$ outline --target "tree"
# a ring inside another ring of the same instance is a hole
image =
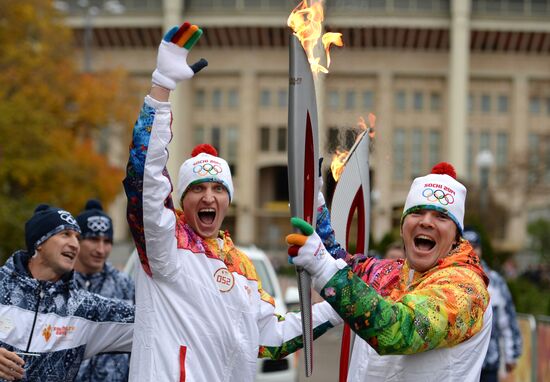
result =
[[[527,231],[531,239],[532,248],[539,256],[540,261],[546,264],[550,264],[550,221],[545,219],[540,218],[528,224]]]
[[[126,73],[121,70],[94,74],[80,73],[74,60],[72,34],[49,0],[0,1],[0,115],[0,257],[5,258],[15,249],[23,247],[24,225],[38,203],[54,204],[75,213],[79,213],[88,197],[98,197],[107,205],[121,189],[122,169],[110,163],[106,157],[98,153],[94,144],[97,133],[107,126],[122,128],[130,125],[137,102],[131,95],[133,86]]]

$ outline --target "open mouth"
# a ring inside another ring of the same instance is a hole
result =
[[[62,252],[61,255],[71,260],[74,260],[76,256],[76,253],[72,252]]]
[[[206,208],[198,211],[198,216],[200,221],[204,224],[212,224],[214,221],[216,216],[216,212],[214,209],[210,208]]]
[[[425,235],[419,235],[414,238],[414,243],[416,248],[422,251],[428,251],[434,248],[436,244],[436,241],[429,237]]]

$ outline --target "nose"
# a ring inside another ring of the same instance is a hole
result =
[[[71,249],[78,251],[80,247],[78,238],[76,234],[75,235],[71,235],[69,239],[69,243],[68,243],[71,248]]]
[[[101,254],[105,254],[106,250],[106,244],[103,240],[99,240],[97,247],[96,247],[98,252]]]
[[[203,196],[203,201],[210,203],[214,201],[214,195],[213,191],[209,188],[207,188]]]
[[[434,225],[434,214],[430,211],[426,211],[426,212],[422,214],[422,216],[420,220],[420,225],[423,227],[433,227]]]

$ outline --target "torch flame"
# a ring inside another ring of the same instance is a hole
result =
[[[328,73],[328,68],[330,65],[330,55],[329,51],[332,44],[343,47],[342,34],[331,32],[321,35],[322,31],[322,23],[324,19],[324,14],[322,0],[313,0],[310,7],[307,0],[302,0],[289,16],[287,24],[293,31],[301,43],[305,51],[313,73],[320,73],[318,72]],[[320,37],[326,54],[326,68],[320,64],[320,57],[315,57],[314,50]]]
[[[349,155],[349,150],[336,150],[334,155],[330,166],[333,177],[336,182],[338,181],[342,174]],[[374,127],[375,127],[376,117],[373,113],[368,113],[368,125],[363,117],[360,115],[357,125],[360,129],[368,133],[370,138],[374,138],[375,134]],[[359,134],[356,139],[356,144],[359,139],[360,140],[363,134]]]
[[[333,177],[336,182],[338,181],[345,167],[344,165],[346,161],[349,151],[347,150],[342,151],[338,150],[337,149],[334,155],[330,166]]]

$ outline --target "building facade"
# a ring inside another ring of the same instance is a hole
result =
[[[497,220],[493,244],[502,250],[519,251],[527,245],[527,223],[538,217],[550,217],[550,0],[328,0],[325,9],[325,29],[343,33],[344,47],[333,49],[330,74],[321,76],[316,84],[325,182],[331,185],[328,170],[332,150],[353,144],[358,119],[372,112],[377,116],[376,133],[371,153],[372,195],[372,236],[378,240],[398,224],[408,188],[413,178],[427,173],[433,164],[443,160],[455,164],[459,177],[480,201],[478,214],[483,221],[492,215],[495,204],[504,211],[506,218]],[[196,143],[212,143],[233,167],[236,192],[227,226],[239,244],[253,244],[275,252],[285,247],[283,237],[289,230],[286,141],[288,85],[288,29],[285,22],[296,1],[270,0],[122,0],[124,13],[115,15],[102,11],[92,17],[83,17],[87,9],[79,8],[76,1],[69,1],[68,23],[74,28],[76,39],[91,71],[122,65],[142,83],[145,95],[155,63],[155,52],[164,30],[187,19],[202,27],[205,35],[191,53],[191,59],[208,58],[209,67],[173,93],[174,131],[169,167],[172,176]],[[123,239],[125,202],[122,196],[112,208]],[[114,148],[118,162],[125,164],[126,151]],[[488,161],[481,162],[479,152],[490,153]],[[86,33],[92,34],[91,44],[84,44]]]

